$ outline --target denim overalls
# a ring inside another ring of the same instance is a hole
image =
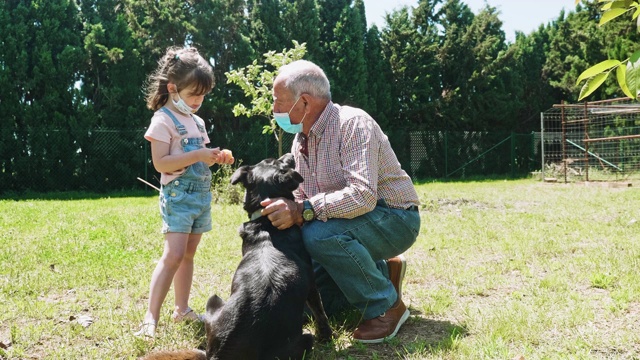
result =
[[[211,172],[208,166],[203,162],[196,162],[186,168],[185,172],[177,178],[162,186],[160,194],[160,210],[163,222],[162,233],[173,232],[199,234],[212,230],[211,219]],[[181,137],[180,141],[184,152],[196,150],[204,147],[204,136],[187,138],[187,130],[166,107],[160,109],[170,117]],[[205,134],[205,128],[196,122],[201,133]]]

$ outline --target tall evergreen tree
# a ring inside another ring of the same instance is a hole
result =
[[[127,5],[121,0],[84,0],[81,4],[81,14],[83,18],[84,28],[82,32],[87,62],[86,70],[82,75],[82,93],[89,109],[95,114],[94,123],[84,125],[117,128],[146,125],[149,117],[145,110],[145,105],[141,88],[146,75],[156,63],[149,58],[157,56],[144,51],[143,42],[136,39],[129,28],[129,23],[122,10]]]
[[[394,77],[394,98],[398,100],[397,120],[393,121],[394,126],[401,127],[410,125],[416,128],[429,128],[438,126],[436,109],[437,101],[440,91],[440,67],[437,57],[438,35],[437,10],[440,0],[421,0],[418,6],[410,16],[408,7],[404,7],[386,16],[388,27],[382,31],[382,40],[385,56],[389,61]]]
[[[245,0],[207,0],[194,4],[194,24],[199,31],[193,35],[194,44],[205,58],[209,59],[213,66],[216,83],[211,95],[205,97],[205,102],[199,113],[205,120],[213,123],[216,129],[238,128],[240,124],[238,120],[234,118],[232,110],[235,104],[245,101],[244,96],[237,87],[227,83],[225,73],[233,69],[248,65],[257,55],[252,48],[249,33],[248,19],[245,13]]]
[[[283,13],[284,7],[280,2],[286,0],[251,0],[249,8],[248,7],[250,18],[249,22],[250,26],[250,36],[252,41],[252,45],[258,54],[263,54],[269,51],[280,51],[286,47],[290,47],[290,42],[285,31],[283,24]]]
[[[319,9],[320,25],[320,55],[317,59],[318,65],[323,68],[330,80],[334,79],[336,75],[334,70],[336,58],[332,45],[336,40],[335,29],[338,22],[343,11],[351,5],[351,0],[317,0]]]
[[[364,109],[372,115],[383,129],[387,129],[391,120],[394,116],[396,107],[392,97],[392,83],[393,75],[389,63],[384,57],[382,50],[381,35],[376,25],[373,25],[367,32],[364,51],[366,55],[367,79],[367,107]]]
[[[286,48],[292,48],[291,40],[296,40],[299,44],[306,43],[307,55],[307,59],[316,62],[320,60],[322,56],[322,52],[320,38],[320,18],[318,5],[316,0],[288,0],[285,2],[286,8],[283,18],[283,26],[285,26],[287,37],[290,41]],[[280,51],[281,49],[271,49]]]
[[[475,61],[474,71],[469,80],[470,85],[469,102],[469,118],[473,119],[471,125],[473,130],[485,130],[511,128],[509,123],[514,113],[513,103],[516,99],[512,96],[513,87],[517,86],[517,81],[513,81],[512,67],[513,63],[505,55],[506,48],[504,31],[502,29],[502,23],[499,19],[495,8],[488,6],[475,16],[466,36],[469,40]]]
[[[545,50],[549,43],[548,29],[542,25],[537,30],[526,36],[522,33],[516,33],[516,38],[514,43],[510,45],[508,51],[515,60],[514,70],[520,77],[518,86],[513,89],[512,96],[522,101],[515,117],[514,130],[521,132],[527,132],[534,131],[540,128],[539,124],[540,112],[549,108],[555,103],[559,103],[561,99],[554,99],[555,90],[550,85],[548,79],[544,78],[543,69],[547,55]]]
[[[548,79],[552,87],[558,91],[557,97],[572,102],[577,101],[581,85],[576,85],[576,80],[582,71],[588,68],[590,64],[594,64],[606,59],[606,47],[602,38],[603,33],[598,30],[596,20],[599,16],[600,12],[598,5],[589,3],[584,6],[577,6],[577,12],[569,14],[566,18],[562,17],[552,23],[549,34],[549,43],[546,62],[543,68],[543,76]],[[596,98],[607,98],[602,87],[592,96]]]
[[[336,102],[353,105],[360,107],[367,107],[367,73],[364,50],[364,44],[366,29],[366,22],[362,20],[364,17],[362,0],[356,0],[356,4],[360,3],[360,6],[348,7],[344,9],[340,18],[335,28],[335,40],[331,45],[332,51],[336,57],[334,68],[332,94]]]
[[[469,81],[476,67],[475,57],[473,51],[472,37],[466,36],[475,16],[468,6],[458,0],[449,0],[443,5],[441,18],[442,32],[437,58],[441,67],[441,87],[442,91],[439,106],[439,112],[442,128],[447,129],[455,129],[465,123],[469,123],[473,114],[469,109],[469,98],[471,91]]]
[[[50,190],[55,180],[48,175],[70,176],[73,168],[73,155],[77,150],[71,136],[74,125],[78,123],[74,87],[79,78],[83,60],[81,40],[79,36],[81,23],[74,2],[67,0],[36,0],[32,1],[3,1],[0,24],[2,33],[0,64],[0,82],[3,86],[0,102],[0,111],[3,115],[2,145],[0,145],[3,173],[19,179],[28,179],[42,191]]]

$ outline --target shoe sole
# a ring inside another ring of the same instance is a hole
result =
[[[369,340],[361,339],[355,339],[354,337],[354,341],[365,344],[374,344],[381,343],[387,340],[394,338],[402,325],[406,322],[410,315],[410,313],[409,309],[406,309],[395,328],[393,332],[389,335],[383,338],[377,339],[367,339]]]

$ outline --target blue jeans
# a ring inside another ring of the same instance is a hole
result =
[[[362,313],[365,320],[379,316],[388,310],[397,300],[397,294],[393,285],[389,279],[388,269],[384,260],[399,255],[408,249],[416,240],[420,227],[420,219],[419,212],[389,208],[382,200],[371,212],[352,219],[330,219],[325,222],[317,220],[305,224],[302,228],[304,243],[313,260],[316,280],[327,315],[333,315],[352,306],[356,308]]]

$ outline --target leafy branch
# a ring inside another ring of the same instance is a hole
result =
[[[264,64],[259,64],[256,59],[251,64],[239,69],[230,71],[225,73],[228,84],[235,84],[239,86],[244,93],[250,100],[251,107],[248,107],[241,103],[236,104],[233,109],[234,116],[239,116],[244,115],[248,117],[257,116],[265,117],[269,121],[269,125],[264,125],[262,134],[274,134],[278,142],[279,154],[282,155],[282,130],[278,128],[272,115],[273,107],[272,109],[273,99],[271,89],[278,70],[281,66],[303,58],[306,53],[306,43],[299,44],[296,40],[293,40],[294,48],[290,49],[284,49],[280,54],[274,51],[270,51],[264,54]]]
[[[583,80],[585,82],[581,89],[578,100],[581,100],[590,95],[603,84],[611,73],[615,70],[617,80],[618,84],[625,95],[635,100],[640,92],[640,49],[623,61],[610,59],[599,63],[585,70],[577,79],[576,84],[580,84]],[[603,13],[598,26],[602,26],[614,19],[630,12],[633,12],[632,19],[638,21],[637,25],[640,29],[640,4],[632,0],[598,0],[598,3],[604,3],[601,9]],[[581,0],[575,0],[576,6]]]

